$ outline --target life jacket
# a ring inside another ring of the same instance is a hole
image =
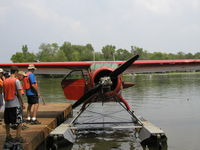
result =
[[[4,99],[7,100],[13,100],[15,98],[16,94],[16,78],[12,78],[10,77],[5,79],[3,84],[4,92]]]
[[[24,90],[30,89],[31,85],[30,84],[29,76],[31,73],[32,72],[27,72],[26,75],[27,76],[23,78],[23,89],[26,89]]]
[[[25,77],[23,79],[23,89],[26,90],[31,88],[31,83],[30,82],[29,75],[33,72],[27,72]],[[38,86],[37,81],[36,83],[37,88]]]

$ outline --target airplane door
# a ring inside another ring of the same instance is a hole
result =
[[[86,89],[87,89],[87,76],[85,76],[83,71],[81,70],[74,70],[72,71],[62,80],[61,85],[63,89],[65,97],[69,100],[77,100],[84,94]]]

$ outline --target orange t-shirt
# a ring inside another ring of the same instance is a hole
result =
[[[0,95],[2,93],[3,85],[3,81],[4,80],[0,79]]]

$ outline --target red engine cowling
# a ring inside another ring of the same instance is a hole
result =
[[[113,68],[105,67],[106,66],[102,67],[90,73],[92,83],[92,87],[94,87],[94,85],[98,84],[100,80],[100,78],[109,76],[114,70]],[[122,88],[122,83],[121,76],[120,74],[117,78],[111,79],[112,83],[111,90],[112,91],[108,93],[110,93],[114,92],[115,93],[118,95],[118,93],[119,95]]]

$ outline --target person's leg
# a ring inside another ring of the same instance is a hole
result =
[[[21,134],[22,126],[23,118],[22,113],[23,115],[22,111],[23,111],[21,107],[17,107],[16,110],[16,119],[15,124],[17,125],[16,132],[16,138],[15,138],[17,142],[21,142],[22,144],[23,141],[23,137],[22,139]]]
[[[9,124],[5,124],[6,133],[6,137],[5,142],[8,142],[13,140],[13,139],[10,133],[10,125]]]
[[[21,137],[21,130],[22,124],[19,124],[17,127],[16,132],[16,136],[17,138]]]
[[[11,136],[10,131],[10,125],[9,124],[5,124],[6,133],[6,137]]]
[[[32,97],[32,101],[34,104],[33,105],[33,109],[32,120],[32,124],[40,124],[40,123],[37,119],[37,114],[39,106],[39,102],[38,97],[39,96],[35,95]]]
[[[17,127],[16,132],[16,136],[15,140],[18,142],[23,143],[24,141],[24,140],[21,136],[22,124],[19,124]]]
[[[37,124],[41,124],[37,119],[37,113],[39,106],[38,102],[37,104],[34,104],[33,109],[33,113],[32,122],[33,126],[35,124],[36,125]]]
[[[27,120],[28,122],[31,121],[32,114],[31,113],[32,104],[32,100],[30,95],[27,95],[27,100],[28,104],[27,109]]]
[[[11,108],[5,108],[4,113],[4,120],[6,132],[6,141],[8,141],[12,138],[10,132],[10,123],[12,120],[12,114],[13,116],[12,112],[13,112]]]
[[[37,104],[34,104],[33,107],[33,116],[32,117],[36,118],[37,117],[37,113],[39,106],[38,102]]]
[[[27,111],[27,119],[28,121],[31,120],[31,115],[32,117],[31,112],[32,104],[28,104]]]

